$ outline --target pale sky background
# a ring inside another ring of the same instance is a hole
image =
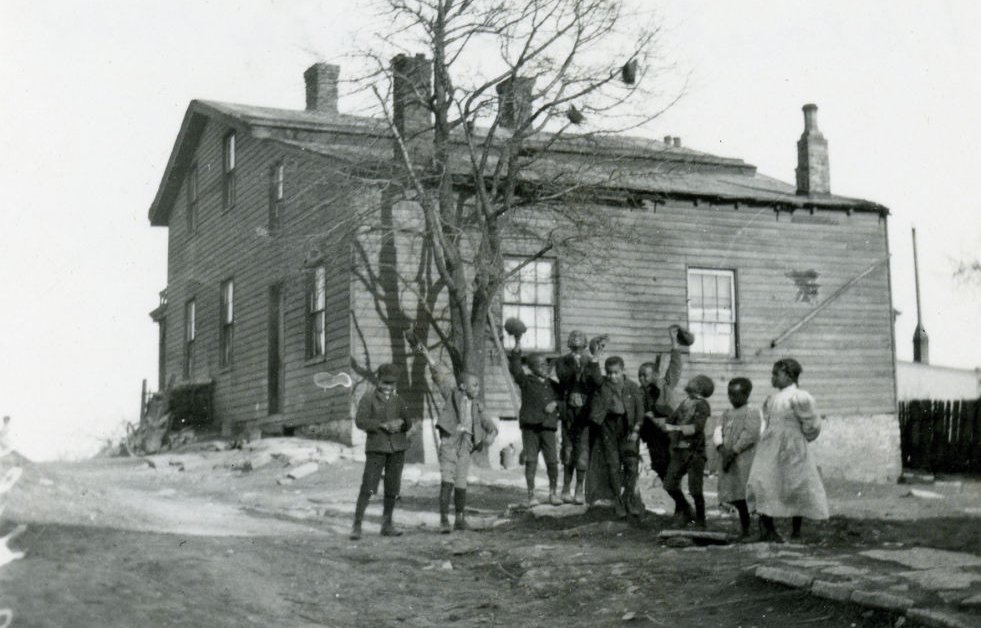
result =
[[[0,0],[0,225],[0,413],[13,416],[15,445],[37,459],[93,451],[102,435],[137,417],[140,380],[156,381],[157,330],[148,316],[166,282],[166,231],[148,226],[147,214],[189,100],[196,98],[303,109],[303,70],[319,57],[337,60],[357,29],[370,31],[359,3],[316,0],[88,0]],[[657,2],[664,27],[661,55],[692,76],[685,99],[646,130],[652,138],[677,134],[689,148],[745,159],[767,174],[793,183],[803,103],[819,104],[819,126],[829,140],[832,192],[874,200],[891,208],[890,244],[899,359],[910,359],[915,315],[910,227],[917,225],[925,320],[934,364],[965,367],[981,366],[981,282],[966,285],[952,279],[955,258],[976,256],[981,249],[981,205],[975,188],[981,172],[981,41],[974,32],[981,21],[981,3],[969,1],[670,1]]]

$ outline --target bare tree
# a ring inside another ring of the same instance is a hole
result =
[[[665,109],[652,106],[646,79],[657,29],[645,26],[617,0],[531,0],[525,3],[494,0],[385,0],[389,28],[371,54],[375,69],[360,82],[364,89],[374,95],[395,142],[396,182],[389,200],[407,201],[416,213],[425,243],[415,277],[396,279],[404,289],[416,290],[428,264],[436,268],[431,287],[419,295],[417,311],[410,316],[398,308],[381,311],[394,335],[411,328],[426,335],[431,328],[447,352],[455,372],[483,373],[489,328],[494,300],[510,277],[535,260],[554,254],[586,256],[600,238],[620,237],[610,213],[595,211],[617,185],[619,162],[632,146],[624,141],[619,152],[596,148],[619,133],[643,124]],[[518,239],[524,244],[521,263],[505,265],[505,243]],[[439,291],[446,291],[447,311],[445,318],[433,311]],[[391,61],[377,51],[402,52]]]

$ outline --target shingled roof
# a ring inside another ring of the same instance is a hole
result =
[[[753,205],[770,205],[777,209],[818,208],[889,213],[884,206],[865,200],[834,195],[798,195],[794,185],[758,173],[756,167],[739,159],[722,157],[642,137],[606,134],[554,136],[538,133],[524,142],[531,161],[521,174],[526,183],[562,185],[574,177],[576,184],[658,199],[673,198]],[[197,100],[190,103],[148,216],[152,225],[168,225],[170,212],[206,121],[210,118],[256,137],[352,164],[370,164],[377,173],[393,166],[392,135],[385,120],[346,114],[272,108]],[[471,173],[460,134],[459,158],[452,164],[454,173],[464,178]],[[487,130],[478,128],[474,132],[478,138]]]

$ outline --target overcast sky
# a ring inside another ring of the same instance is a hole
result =
[[[339,60],[352,40],[374,28],[353,2],[237,0],[0,0],[0,289],[0,413],[13,416],[17,444],[27,455],[40,458],[92,449],[98,437],[136,415],[141,378],[156,382],[156,329],[148,315],[166,281],[166,231],[148,226],[147,214],[189,100],[199,98],[301,109],[304,104],[302,72],[313,60]],[[976,256],[981,247],[981,209],[975,189],[980,170],[981,44],[974,31],[981,22],[981,2],[669,0],[657,3],[664,28],[660,54],[691,79],[684,99],[644,131],[652,136],[677,135],[688,147],[747,160],[765,174],[793,182],[803,103],[819,104],[819,126],[829,140],[832,192],[874,200],[891,208],[890,239],[899,359],[910,359],[915,315],[910,226],[918,227],[925,325],[930,335],[932,363],[966,367],[981,366],[981,284],[961,284],[952,278],[956,258]]]

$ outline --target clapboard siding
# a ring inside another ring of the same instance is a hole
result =
[[[773,361],[786,355],[795,357],[805,366],[801,384],[817,397],[822,413],[832,415],[866,415],[895,412],[895,390],[887,261],[833,300],[813,319],[772,349],[769,344],[857,275],[886,259],[885,218],[873,213],[800,210],[796,215],[775,210],[678,202],[657,205],[656,211],[595,207],[630,226],[631,237],[597,250],[606,258],[601,265],[558,259],[558,334],[562,344],[570,331],[582,328],[588,335],[611,334],[610,352],[622,355],[632,376],[641,362],[666,349],[666,328],[673,323],[687,324],[687,269],[693,267],[729,269],[736,273],[738,355],[734,360],[692,356],[686,357],[685,379],[699,372],[713,377],[718,391],[712,400],[718,411],[727,406],[724,391],[727,380],[738,375],[752,378],[758,402],[770,391],[769,374]],[[352,281],[352,305],[359,332],[352,340],[358,359],[377,363],[394,359],[413,372],[414,358],[406,355],[401,336],[392,336],[376,310],[377,302],[358,280]],[[487,358],[485,396],[490,412],[501,417],[515,415],[498,353],[490,349]],[[395,237],[396,265],[404,277],[415,277],[421,239],[403,232]],[[802,300],[790,272],[816,271],[819,294],[809,301]],[[376,267],[381,261],[381,237],[367,231],[360,240]],[[394,213],[395,222],[410,230],[419,226],[409,205]],[[396,295],[407,312],[415,311],[415,294],[404,288]],[[509,253],[526,253],[533,244],[516,239],[508,243]],[[412,395],[426,380],[405,380]],[[540,219],[531,211],[523,219],[533,222]]]
[[[835,225],[796,222],[788,212],[736,210],[732,207],[670,203],[632,216],[638,237],[610,251],[619,267],[633,269],[632,279],[621,274],[608,283],[573,266],[562,269],[569,280],[561,286],[560,299],[562,334],[579,327],[591,335],[605,331],[613,336],[609,349],[624,356],[630,373],[656,350],[665,350],[666,327],[673,322],[687,324],[687,268],[696,267],[735,270],[740,355],[732,361],[690,356],[685,378],[702,371],[722,386],[731,376],[746,375],[753,380],[759,400],[770,390],[769,373],[773,360],[792,355],[805,365],[801,384],[815,394],[825,414],[871,414],[895,412],[888,264],[883,264],[831,302],[816,317],[772,350],[769,343],[852,279],[886,257],[885,219],[873,213],[818,212],[816,216],[839,222]],[[819,293],[810,303],[798,299],[798,289],[787,273],[816,270]],[[568,284],[582,285],[586,282],[608,285],[586,294],[566,289]],[[712,398],[719,409],[726,406],[724,394]]]
[[[312,385],[312,375],[319,370],[339,371],[347,367],[349,352],[348,333],[349,289],[346,259],[350,247],[341,230],[329,237],[322,234],[343,219],[352,192],[323,173],[329,172],[323,158],[254,137],[243,131],[237,132],[236,204],[228,210],[222,209],[222,138],[230,129],[210,120],[200,137],[195,153],[199,176],[197,224],[193,234],[187,233],[185,180],[170,217],[168,259],[167,372],[182,376],[184,303],[194,297],[197,308],[197,336],[192,381],[215,381],[215,416],[227,427],[242,422],[268,419],[269,290],[274,283],[283,284],[285,386],[281,413],[275,419],[288,425],[349,417],[349,392],[340,387],[324,392]],[[328,270],[327,356],[311,362],[306,356],[306,290],[309,270],[303,265],[309,250],[316,246],[324,249]],[[222,368],[218,364],[220,283],[230,278],[234,281],[235,326],[231,367]],[[270,168],[280,160],[285,165],[285,196],[279,229],[269,230]],[[341,202],[325,205],[321,201],[332,194]]]

